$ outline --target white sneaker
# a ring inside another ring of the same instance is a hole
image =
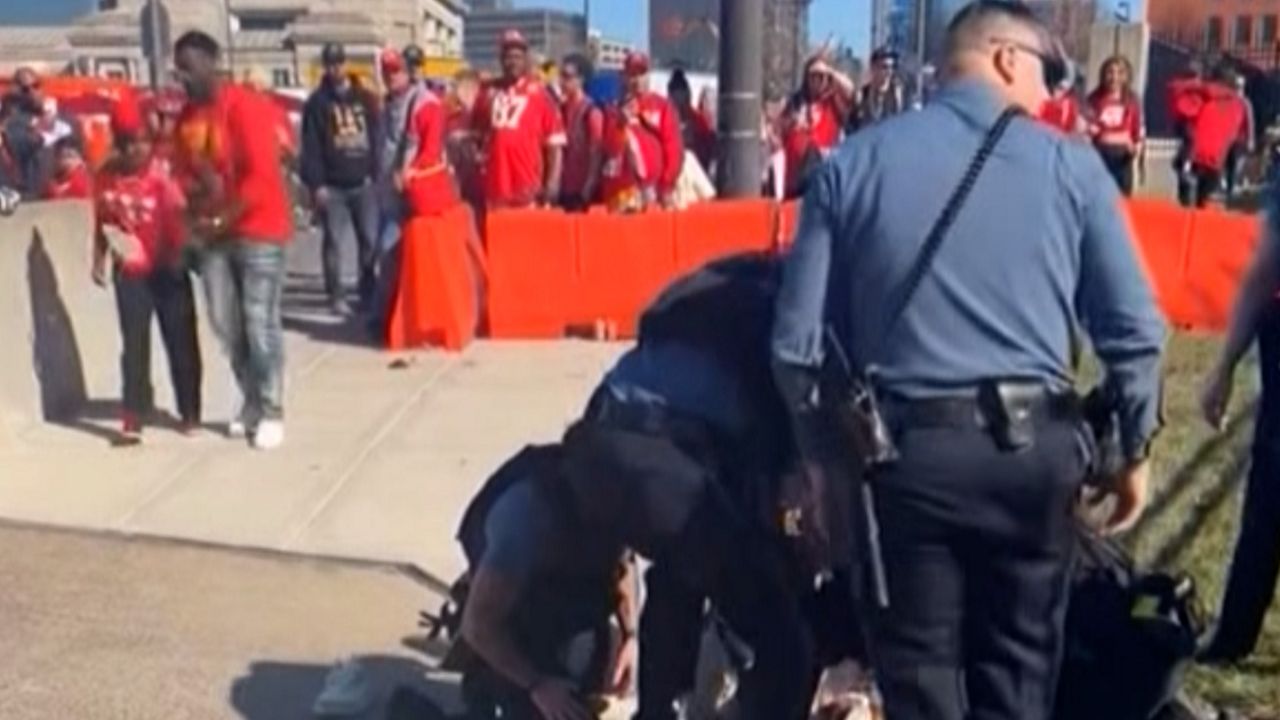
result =
[[[314,704],[313,711],[317,717],[351,717],[360,716],[372,707],[372,699],[366,674],[362,666],[356,660],[344,660],[335,665],[327,675],[324,687]]]
[[[260,450],[271,450],[279,447],[284,443],[285,435],[283,422],[279,420],[264,420],[259,423],[253,438],[253,446]]]
[[[243,419],[237,418],[229,421],[226,428],[226,434],[229,439],[243,439],[247,437],[248,432],[246,423]]]

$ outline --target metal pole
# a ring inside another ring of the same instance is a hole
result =
[[[158,91],[162,83],[162,77],[166,63],[166,55],[167,49],[164,45],[161,33],[161,11],[160,0],[147,0],[150,14],[149,21],[149,31],[151,35],[151,51],[149,60],[151,65],[151,86],[153,91]]]
[[[226,53],[229,75],[234,82],[235,74],[233,36],[233,17],[231,7],[230,0],[223,0],[223,4],[226,24]]]
[[[761,126],[763,73],[763,0],[729,0],[721,2],[719,123],[721,150],[721,160],[718,180],[720,195],[724,197],[759,197],[762,184],[762,168]]]

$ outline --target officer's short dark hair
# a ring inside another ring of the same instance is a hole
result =
[[[977,0],[962,8],[950,21],[947,31],[947,47],[949,54],[969,45],[993,23],[997,21],[1011,22],[1028,27],[1046,39],[1049,35],[1044,24],[1031,8],[1025,3],[1018,0]]]
[[[189,31],[181,36],[175,44],[175,52],[179,53],[188,50],[199,52],[214,60],[218,59],[220,55],[220,45],[211,35],[198,31]]]

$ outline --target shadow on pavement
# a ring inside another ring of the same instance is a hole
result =
[[[72,419],[87,400],[87,394],[83,363],[72,319],[60,292],[56,270],[46,248],[44,238],[38,229],[34,228],[27,254],[27,276],[33,333],[33,369],[39,384],[42,416],[47,421]]]
[[[316,717],[313,705],[323,689],[331,666],[270,661],[254,662],[244,675],[234,681],[230,694],[230,703],[243,720],[311,720]],[[444,679],[429,676],[430,667],[414,658],[377,655],[357,657],[368,681],[370,707],[363,714],[339,716],[353,720],[369,720],[398,717],[389,713],[389,700],[398,687],[409,687],[418,694],[437,699],[456,695],[455,684]],[[428,715],[420,720],[432,720]]]

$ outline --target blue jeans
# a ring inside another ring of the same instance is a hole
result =
[[[402,227],[408,211],[398,193],[384,198],[381,214],[376,257],[377,278],[369,320],[371,328],[383,328],[387,322],[392,300],[397,289],[401,260],[401,243]]]
[[[369,302],[374,289],[375,240],[379,219],[378,197],[372,184],[349,189],[327,187],[327,201],[319,209],[323,238],[322,256],[326,291],[332,301],[344,299],[342,276],[342,248],[355,242],[358,254],[358,292],[361,303]]]
[[[283,417],[284,346],[281,307],[286,251],[283,245],[241,240],[233,240],[206,248],[202,261],[202,274],[207,300],[210,323],[231,363],[232,370],[244,398],[243,419],[251,423],[264,419],[279,419]]]

